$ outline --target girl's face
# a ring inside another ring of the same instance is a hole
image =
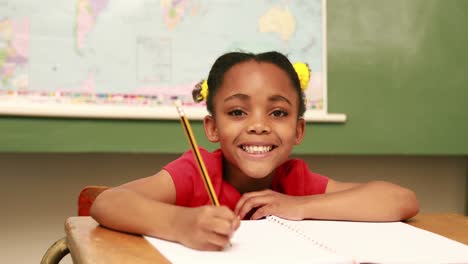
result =
[[[235,65],[226,72],[222,86],[218,90],[214,97],[214,117],[206,117],[204,121],[205,129],[208,139],[212,142],[219,142],[226,160],[225,169],[227,179],[247,180],[246,176],[250,178],[260,179],[273,175],[275,169],[288,159],[294,145],[299,144],[303,138],[305,126],[303,119],[298,119],[298,108],[299,98],[287,74],[279,67],[270,63],[261,63],[253,61],[249,61]]]

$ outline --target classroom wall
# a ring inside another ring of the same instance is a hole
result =
[[[88,154],[12,153],[0,153],[0,194],[1,204],[0,231],[2,235],[0,241],[0,263],[38,263],[46,249],[56,240],[64,236],[63,225],[66,218],[77,214],[77,199],[79,191],[86,185],[103,185],[114,186],[138,178],[147,176],[156,172],[166,163],[178,155],[158,154]],[[467,188],[468,157],[444,156],[364,156],[330,155],[302,155],[297,157],[305,159],[312,170],[342,181],[388,180],[413,189],[419,198],[422,213],[445,212],[465,213]],[[72,263],[68,257],[64,263]]]

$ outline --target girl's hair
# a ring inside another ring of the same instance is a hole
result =
[[[290,79],[292,84],[298,95],[299,102],[298,111],[298,116],[302,117],[305,111],[305,96],[300,86],[300,82],[297,74],[293,66],[286,56],[276,51],[269,51],[271,52],[259,53],[258,54],[243,52],[230,52],[223,55],[216,60],[211,69],[207,80],[208,88],[208,95],[206,99],[207,109],[210,114],[214,115],[214,110],[213,99],[218,89],[222,85],[225,73],[236,64],[251,61],[271,63],[279,67],[287,74]],[[197,85],[192,92],[194,100],[198,102],[200,97],[201,85]]]

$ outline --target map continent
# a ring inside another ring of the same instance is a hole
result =
[[[109,0],[77,0],[77,5],[76,28],[76,45],[78,50],[82,49],[86,40],[86,38],[94,28],[99,16],[107,6]]]
[[[296,24],[294,16],[289,12],[288,8],[284,8],[284,9],[279,6],[274,6],[269,10],[262,16],[260,17],[259,22],[259,26],[260,32],[264,33],[273,32],[279,34],[280,38],[286,41],[290,40],[291,36],[292,36],[296,29]]]
[[[27,88],[28,84],[27,66],[29,61],[29,24],[27,20],[0,19],[0,75],[2,86],[23,90]]]
[[[170,0],[160,0],[161,7],[163,11],[162,13],[164,20],[165,23],[168,29],[174,29],[181,21],[186,14],[189,3],[189,0],[180,0],[176,1]]]

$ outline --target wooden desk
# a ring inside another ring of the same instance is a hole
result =
[[[66,220],[65,228],[68,246],[74,263],[79,264],[89,264],[93,263],[112,264],[117,263],[148,264],[169,263],[154,247],[141,236],[124,233],[101,227],[95,220],[90,217],[71,217]]]
[[[100,226],[91,217],[69,217],[65,224],[65,229],[67,236],[67,241],[74,263],[130,263],[134,264],[145,263],[170,263],[141,236],[123,233],[111,230]],[[456,214],[427,214],[425,215],[419,215],[406,222],[410,225],[430,231],[463,243],[468,245],[468,217]]]

